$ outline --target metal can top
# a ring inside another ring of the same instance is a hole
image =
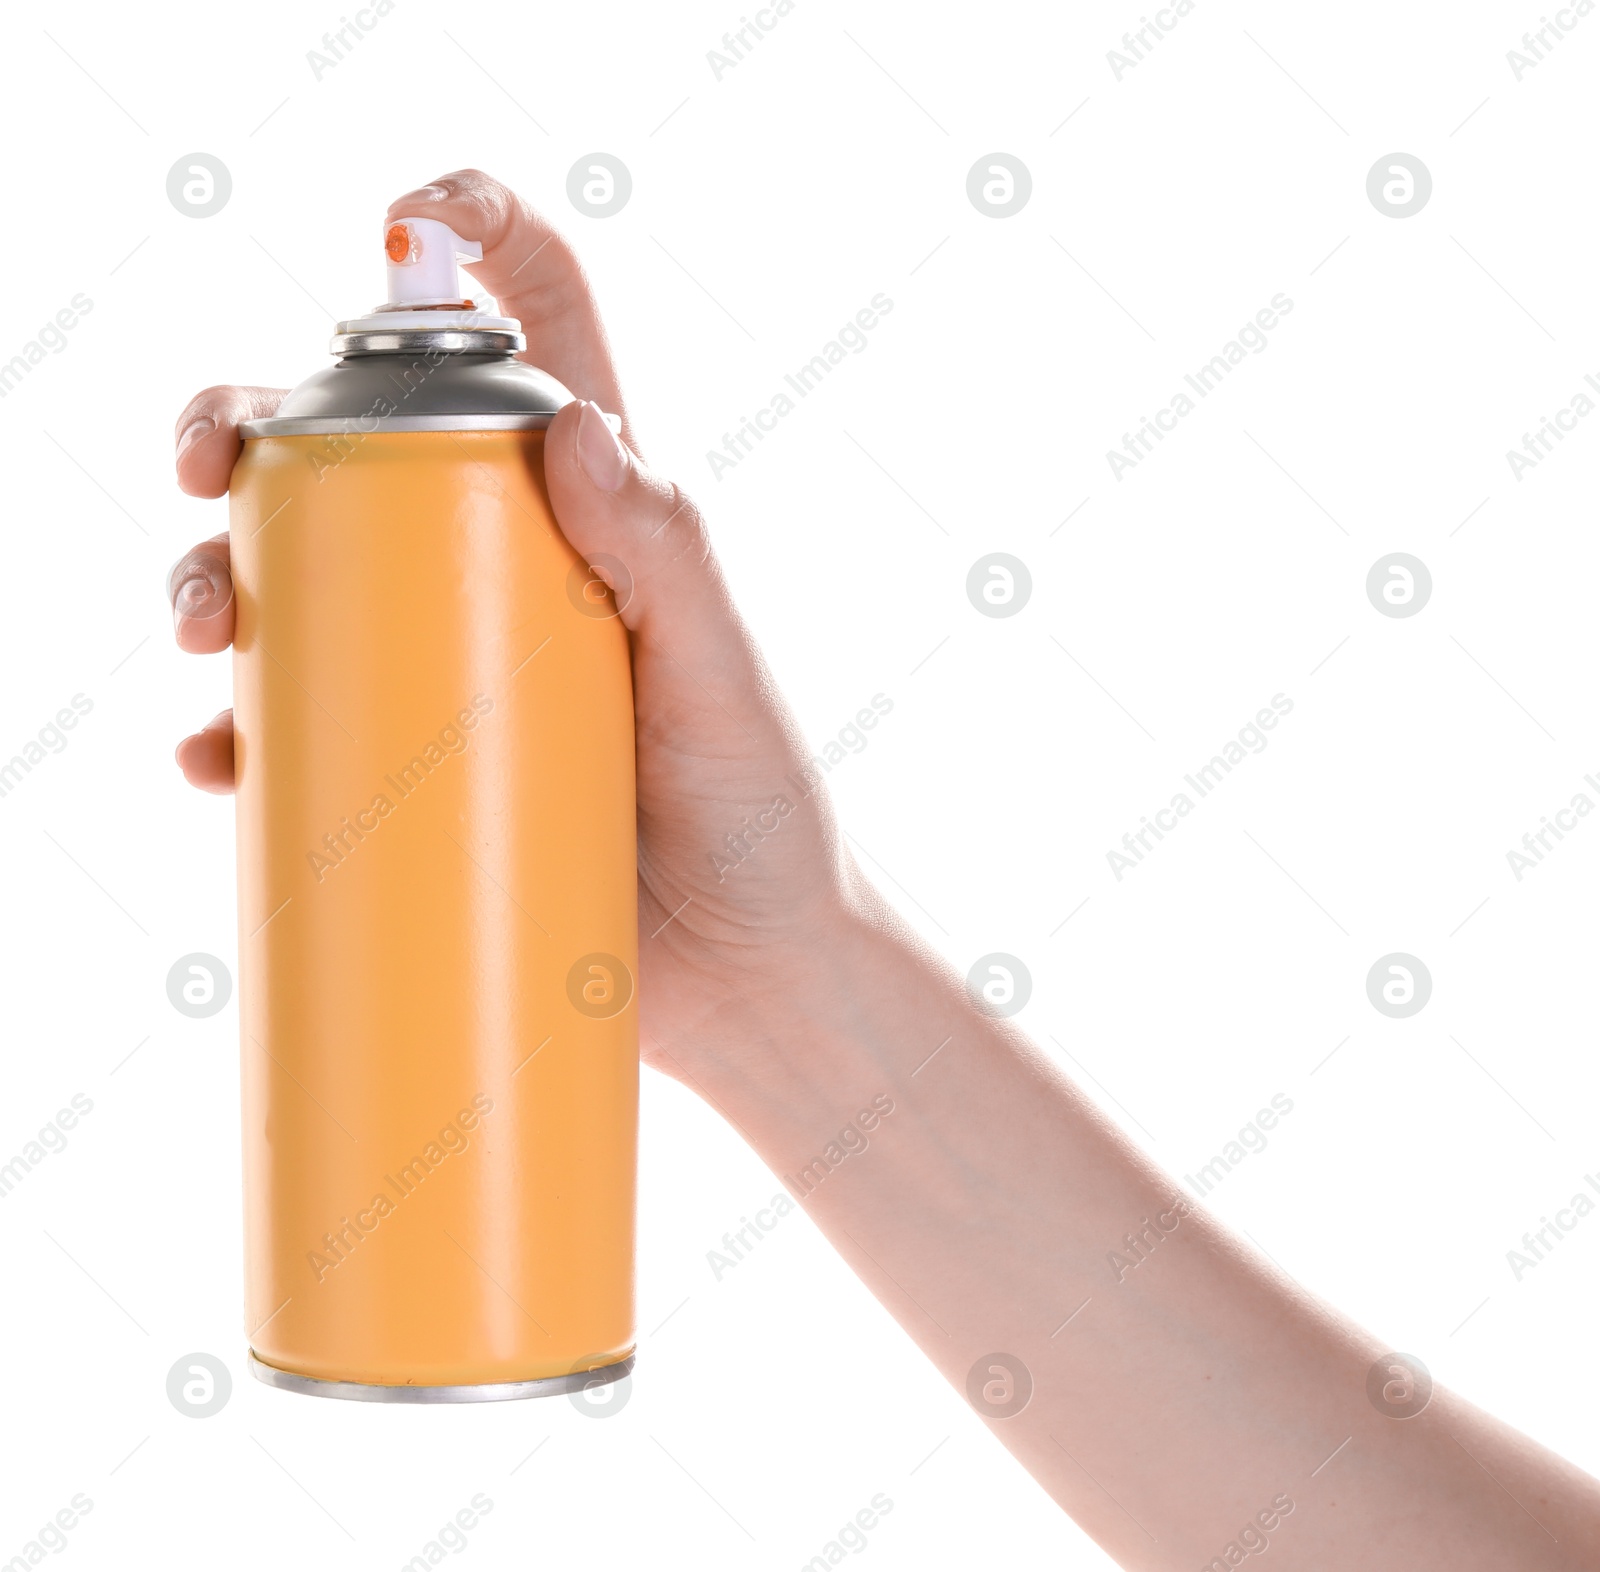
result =
[[[460,313],[451,326],[387,326],[366,318],[360,324],[342,323],[331,345],[339,361],[302,381],[286,395],[275,416],[241,423],[243,439],[327,433],[543,429],[574,395],[553,377],[513,357],[525,342],[520,332],[478,325],[484,320]]]

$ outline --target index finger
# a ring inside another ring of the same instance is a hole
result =
[[[463,239],[482,243],[483,260],[466,265],[470,273],[497,301],[503,311],[519,320],[528,344],[524,358],[558,379],[573,393],[623,417],[625,440],[634,445],[610,348],[588,278],[569,243],[550,222],[503,184],[477,169],[459,170],[396,199],[387,210],[390,221],[406,217],[431,218],[445,223]]]

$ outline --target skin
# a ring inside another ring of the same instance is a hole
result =
[[[983,1011],[954,972],[910,933],[852,862],[821,784],[802,797],[809,751],[729,593],[698,510],[641,462],[594,299],[577,258],[546,221],[488,176],[466,170],[399,198],[388,216],[431,215],[485,246],[475,277],[525,327],[528,356],[578,394],[547,432],[547,483],[561,529],[582,554],[625,561],[636,586],[622,614],[631,634],[637,718],[642,1036],[645,1062],[693,1087],[737,1127],[941,1372],[964,1393],[1007,1378],[988,1356],[1001,1349],[1028,1370],[1033,1395],[1021,1413],[985,1422],[1057,1502],[1124,1567],[1156,1572],[1228,1567],[1270,1547],[1276,1565],[1301,1572],[1463,1572],[1600,1567],[1600,1482],[1441,1388],[1414,1418],[1387,1418],[1368,1399],[1368,1373],[1387,1346],[1305,1292],[1219,1224],[1131,1144],[1021,1031]],[[226,386],[198,394],[177,421],[178,484],[192,496],[221,497],[240,448],[237,423],[275,410],[280,390]],[[196,654],[227,649],[234,629],[226,534],[193,548],[170,575],[177,643]],[[191,784],[216,793],[233,789],[233,717],[227,711],[178,746],[177,761]],[[795,809],[721,880],[710,858],[729,832],[782,793]],[[613,438],[599,411],[624,414],[623,441]],[[851,1155],[816,1168],[831,1141]]]

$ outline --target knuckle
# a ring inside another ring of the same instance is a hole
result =
[[[711,554],[709,531],[703,514],[698,506],[676,482],[666,483],[664,500],[666,515],[662,525],[658,527],[662,540],[667,543],[673,556],[692,554],[701,560]]]

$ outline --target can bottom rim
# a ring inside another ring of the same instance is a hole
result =
[[[632,1372],[637,1358],[633,1353],[614,1363],[563,1375],[525,1381],[452,1385],[390,1385],[331,1380],[297,1374],[263,1362],[251,1349],[248,1361],[252,1375],[270,1386],[307,1395],[365,1402],[427,1404],[492,1402],[568,1394],[623,1379]]]

